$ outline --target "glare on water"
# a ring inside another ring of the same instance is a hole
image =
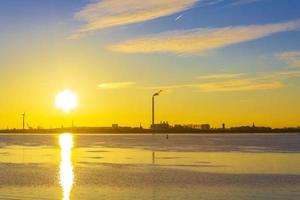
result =
[[[165,135],[127,134],[112,135],[108,134],[86,134],[64,133],[59,135],[53,134],[0,134],[0,199],[28,199],[79,200],[83,199],[90,200],[102,197],[106,199],[123,200],[138,199],[142,200],[155,199],[165,200],[170,199],[176,200],[187,199],[195,200],[200,199],[206,200],[211,199],[250,200],[283,199],[298,200],[300,195],[300,138],[298,134],[265,135],[261,134],[196,135],[192,134],[179,135],[171,135],[167,141]]]
[[[73,139],[72,134],[66,133],[65,134],[61,134],[59,137],[59,142],[61,150],[60,172],[60,184],[62,188],[63,192],[63,196],[62,200],[68,200],[70,199],[70,195],[74,181],[74,175],[72,163],[72,155]]]

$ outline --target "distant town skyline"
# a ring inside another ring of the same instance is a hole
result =
[[[22,128],[22,114],[26,113],[26,126],[59,127],[63,124],[71,125],[72,121],[81,126],[107,126],[113,124],[150,127],[151,123],[151,107],[152,95],[159,90],[163,90],[162,94],[155,99],[155,122],[167,121],[173,124],[209,124],[213,127],[222,127],[223,122],[227,127],[256,124],[260,126],[283,127],[299,127],[300,120],[300,2],[296,0],[283,1],[269,0],[173,0],[164,1],[152,0],[142,2],[138,0],[125,1],[117,0],[75,0],[71,1],[55,0],[25,0],[2,0],[0,8],[0,92],[0,129],[11,128]],[[77,94],[78,106],[67,113],[56,107],[55,97],[66,88]]]

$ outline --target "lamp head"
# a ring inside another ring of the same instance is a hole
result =
[[[156,96],[157,96],[163,91],[161,90],[160,90],[154,94],[153,93],[153,97]]]

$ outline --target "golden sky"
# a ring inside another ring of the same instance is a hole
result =
[[[237,0],[224,1],[194,0],[176,0],[160,1],[154,0],[143,2],[137,0],[123,1],[118,0],[88,1],[46,1],[42,3],[30,0],[25,3],[15,0],[9,1],[5,0],[0,9],[0,26],[2,30],[0,34],[0,128],[22,127],[22,113],[26,111],[28,125],[34,127],[51,127],[70,126],[73,120],[77,126],[110,126],[113,122],[122,125],[149,127],[151,120],[151,95],[161,89],[163,93],[156,97],[156,121],[168,121],[172,124],[193,124],[209,123],[214,127],[220,127],[223,122],[228,126],[249,125],[281,127],[300,125],[300,68],[300,15],[298,11],[300,5],[298,1],[285,2],[253,1],[242,3]],[[66,113],[55,106],[55,95],[67,88],[78,95],[78,107]]]

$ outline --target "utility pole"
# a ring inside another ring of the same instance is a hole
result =
[[[152,99],[152,127],[150,128],[154,128],[155,122],[155,96],[158,96],[162,91],[163,90],[159,90],[159,91],[153,94]]]
[[[23,121],[23,130],[25,130],[25,120],[26,114],[25,111],[22,115]]]

